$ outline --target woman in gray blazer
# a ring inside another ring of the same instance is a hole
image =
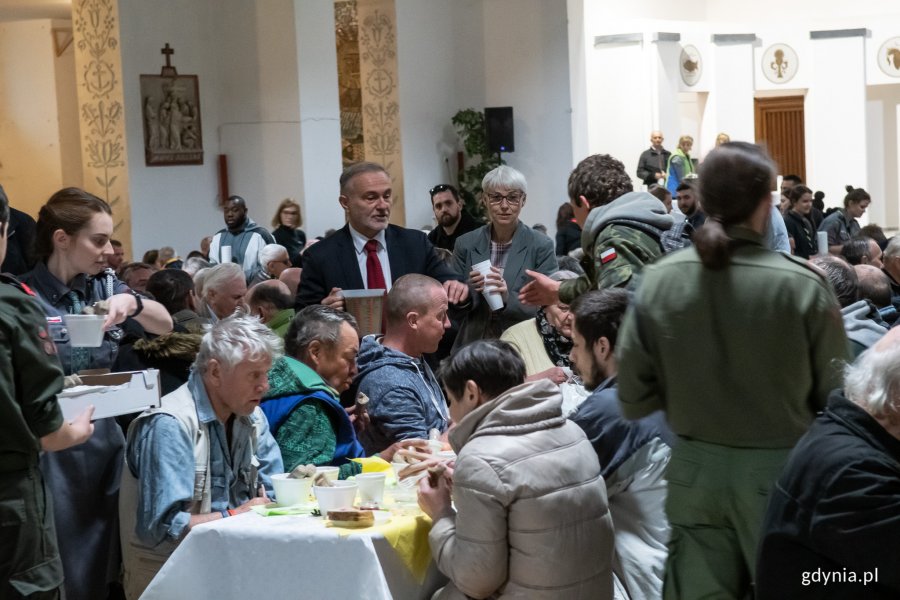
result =
[[[490,223],[458,238],[453,252],[459,273],[467,274],[473,306],[464,329],[457,341],[458,346],[472,340],[499,336],[507,327],[535,316],[536,307],[522,305],[518,299],[519,290],[529,281],[525,270],[534,270],[549,275],[558,270],[553,241],[547,236],[532,229],[520,221],[519,216],[526,199],[527,184],[524,176],[512,167],[501,165],[486,174],[482,182],[483,199]],[[491,310],[481,293],[486,283],[495,286],[495,290],[503,296],[504,307],[496,311]],[[472,266],[490,259],[492,272],[486,278]]]

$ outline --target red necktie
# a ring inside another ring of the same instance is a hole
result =
[[[366,264],[367,274],[367,289],[386,289],[386,284],[383,273],[381,263],[377,255],[378,243],[375,239],[371,239],[366,242],[364,248],[367,254]]]

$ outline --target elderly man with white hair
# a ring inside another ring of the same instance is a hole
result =
[[[233,315],[237,309],[244,307],[243,301],[247,288],[242,268],[234,263],[223,263],[197,273],[194,279],[197,296],[202,300],[197,311],[200,316],[209,319],[213,322]]]
[[[291,267],[290,257],[286,248],[279,244],[268,244],[259,251],[258,258],[258,266],[252,274],[248,283],[248,287],[252,287],[256,284],[265,281],[279,278],[281,274],[286,268]]]
[[[894,329],[844,370],[844,389],[833,391],[824,413],[819,416],[792,452],[771,496],[762,534],[757,570],[756,597],[769,599],[842,598],[900,598],[900,450],[900,330]]]
[[[141,414],[129,427],[119,505],[126,595],[136,600],[182,538],[196,525],[249,511],[253,505],[268,503],[272,487],[270,475],[283,472],[282,457],[259,405],[269,386],[267,375],[273,361],[282,355],[282,340],[255,317],[238,316],[217,321],[204,336],[188,382],[162,399],[161,407]]]

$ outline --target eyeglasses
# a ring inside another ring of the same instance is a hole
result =
[[[294,215],[298,215],[299,213],[299,211],[295,210],[286,209],[282,211],[283,214]]]
[[[498,206],[505,200],[510,206],[517,206],[525,199],[525,194],[516,190],[505,195],[493,193],[487,195],[488,200],[491,205]]]

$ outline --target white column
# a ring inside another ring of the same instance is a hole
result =
[[[866,95],[864,42],[866,29],[811,32],[812,72],[805,108],[807,179],[815,188],[826,193],[825,206],[842,206],[846,184],[865,188],[867,184]],[[867,222],[865,215],[861,223]]]
[[[342,168],[337,66],[333,0],[294,0],[299,84],[301,163],[296,166],[302,175],[304,229],[310,238],[324,233],[325,229],[341,227],[344,222],[344,213],[338,202],[339,192],[339,179]]]
[[[594,37],[593,67],[588,76],[589,136],[589,154],[600,153],[609,154],[623,162],[636,187],[641,185],[636,173],[639,156],[649,145],[649,136],[655,119],[651,116],[652,76],[646,69],[644,33],[628,33]]]
[[[650,95],[652,104],[653,129],[657,129],[663,132],[665,138],[664,147],[671,151],[676,148],[681,132],[679,109],[679,84],[680,80],[679,59],[681,51],[680,34],[674,33],[658,33],[653,36],[657,39],[649,48],[652,59],[650,72],[652,75]]]
[[[569,82],[571,110],[571,129],[573,161],[576,163],[589,154],[589,131],[588,66],[589,56],[593,49],[593,43],[588,33],[588,14],[585,0],[567,0],[569,55]]]
[[[755,34],[717,34],[712,36],[713,44],[713,56],[708,66],[712,69],[713,83],[710,88],[701,129],[700,149],[695,141],[695,152],[698,157],[707,154],[714,146],[716,136],[721,132],[727,133],[732,140],[753,141],[755,136],[754,127],[754,81],[753,42],[757,41]]]

